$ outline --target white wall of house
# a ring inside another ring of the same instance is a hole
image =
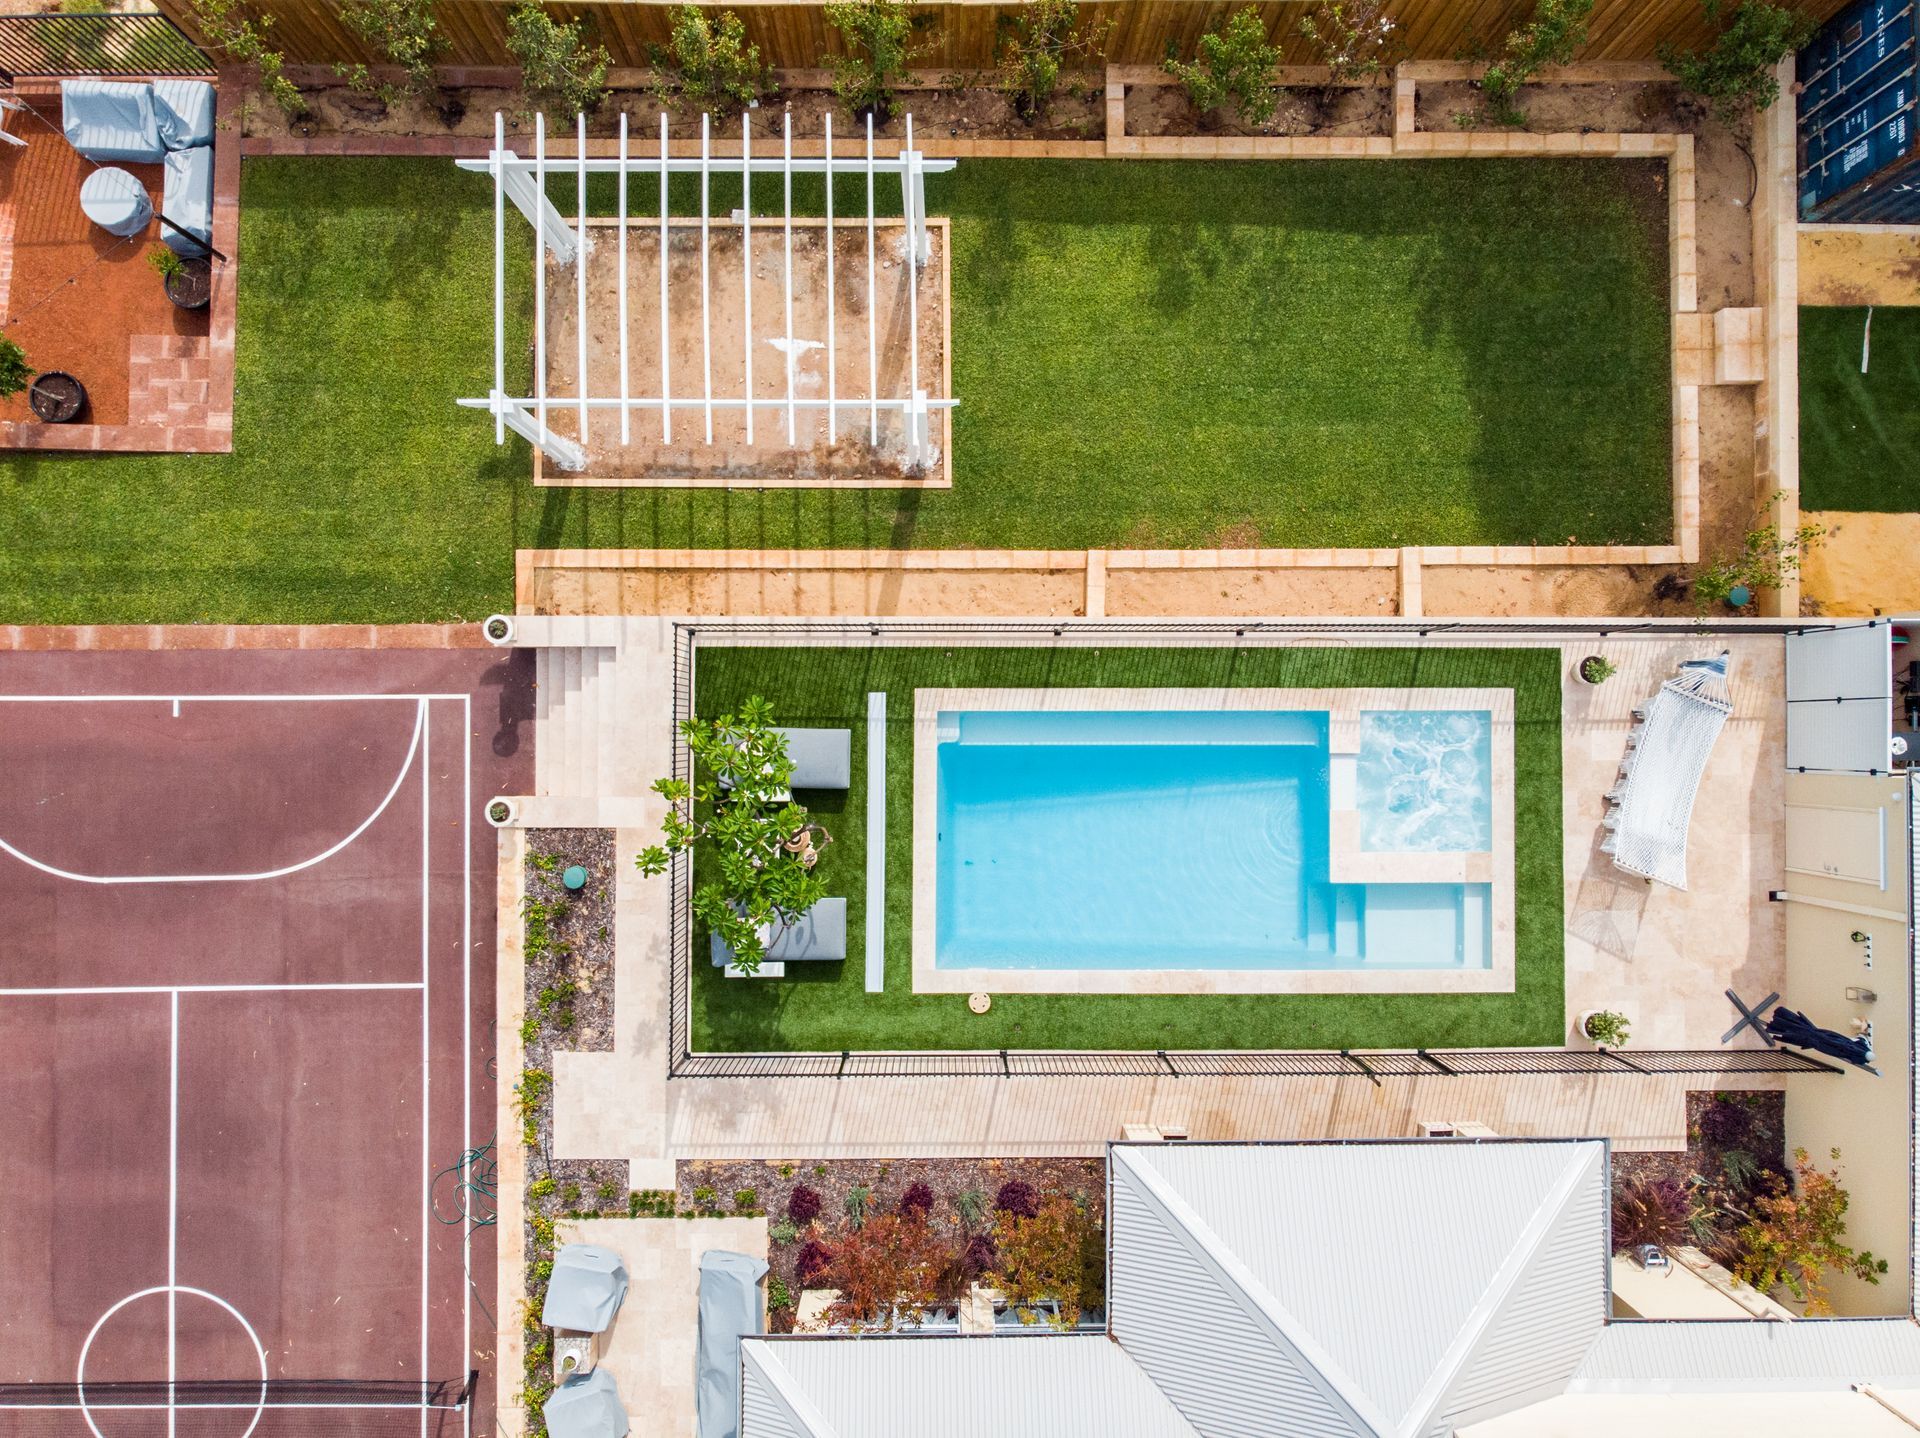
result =
[[[1849,1198],[1848,1241],[1889,1260],[1892,1270],[1877,1287],[1839,1275],[1830,1284],[1836,1314],[1890,1316],[1910,1309],[1912,1257],[1910,1143],[1913,978],[1909,928],[1908,782],[1903,776],[1788,774],[1785,793],[1787,871],[1781,885],[1793,898],[1787,904],[1785,1005],[1804,1011],[1816,1024],[1846,1032],[1855,1016],[1872,1020],[1879,1078],[1852,1070],[1840,1077],[1806,1076],[1787,1085],[1786,1134],[1789,1151],[1800,1146],[1824,1164],[1831,1148],[1838,1148]],[[1848,988],[1872,990],[1872,1003],[1847,998]]]

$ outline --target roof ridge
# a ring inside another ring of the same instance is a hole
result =
[[[838,1438],[837,1430],[811,1400],[796,1377],[784,1366],[766,1344],[756,1343],[750,1337],[741,1340],[739,1356],[744,1367],[751,1367],[763,1380],[769,1396],[782,1407],[794,1425],[812,1438]]]

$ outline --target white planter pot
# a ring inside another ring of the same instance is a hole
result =
[[[1591,1039],[1588,1035],[1586,1026],[1589,1018],[1603,1012],[1611,1012],[1620,1014],[1626,1022],[1630,1039],[1633,1026],[1633,1018],[1622,1010],[1587,1010],[1578,1014],[1576,1020],[1576,1032],[1579,1038],[1594,1045],[1595,1048],[1603,1049],[1610,1047]]]
[[[497,647],[509,647],[514,643],[515,625],[512,615],[496,614],[490,616],[482,622],[483,634],[489,642]]]
[[[501,796],[497,796],[487,801],[483,811],[487,822],[497,829],[513,826],[518,820],[518,807],[515,800]]]

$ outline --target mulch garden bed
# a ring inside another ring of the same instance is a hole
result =
[[[806,1286],[795,1269],[808,1242],[827,1242],[846,1228],[848,1199],[859,1186],[868,1189],[867,1214],[895,1211],[911,1185],[926,1184],[934,1199],[926,1217],[936,1233],[956,1250],[963,1250],[990,1222],[996,1195],[1010,1182],[1026,1183],[1041,1201],[1058,1194],[1070,1198],[1086,1213],[1096,1233],[1104,1230],[1105,1172],[1100,1159],[986,1158],[893,1159],[889,1160],[682,1160],[677,1166],[676,1207],[683,1213],[765,1213],[771,1221],[769,1288],[776,1298],[784,1292],[790,1302],[775,1307],[770,1318],[774,1331],[791,1331],[797,1297]],[[805,1186],[820,1197],[818,1218],[798,1225],[787,1218],[795,1189]],[[970,1222],[962,1212],[971,1204],[980,1210]]]
[[[1684,1151],[1612,1153],[1612,1181],[1617,1193],[1625,1183],[1673,1183],[1688,1191],[1720,1190],[1741,1196],[1763,1191],[1769,1176],[1789,1174],[1784,1135],[1785,1094],[1781,1091],[1689,1091],[1686,1096],[1688,1145]],[[1701,1243],[1714,1257],[1722,1256],[1731,1240],[1734,1221],[1721,1214],[1714,1227],[1721,1244]],[[1745,1156],[1728,1162],[1729,1153]]]

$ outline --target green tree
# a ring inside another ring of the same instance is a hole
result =
[[[1888,1263],[1864,1250],[1856,1250],[1844,1242],[1849,1196],[1839,1181],[1839,1170],[1818,1168],[1802,1147],[1794,1150],[1794,1184],[1777,1174],[1770,1175],[1765,1191],[1753,1200],[1753,1211],[1735,1234],[1741,1254],[1735,1275],[1764,1293],[1780,1287],[1807,1305],[1809,1315],[1830,1312],[1824,1279],[1829,1270],[1837,1270],[1874,1285],[1888,1270]],[[1829,1155],[1837,1164],[1840,1154],[1836,1147]]]
[[[597,109],[607,96],[606,75],[612,59],[603,46],[587,43],[585,20],[556,23],[535,0],[528,0],[509,14],[507,48],[523,70],[523,87],[532,103],[549,114],[568,118]]]
[[[1512,103],[1520,87],[1548,66],[1568,64],[1575,50],[1585,42],[1594,0],[1538,0],[1532,20],[1508,33],[1495,59],[1488,66],[1480,83],[1490,116],[1498,123],[1518,126],[1525,118]]]
[[[399,68],[403,74],[402,84],[396,86],[377,79],[366,65],[338,66],[335,71],[359,92],[377,94],[390,105],[409,95],[431,91],[436,85],[434,62],[447,46],[434,15],[433,0],[342,0],[340,15],[347,27],[360,39],[374,49],[385,64]]]
[[[35,372],[21,347],[10,338],[0,334],[0,399],[9,398],[27,388]]]
[[[1086,1215],[1072,1200],[1058,1194],[1047,1199],[1032,1218],[1000,1213],[995,1226],[996,1258],[990,1281],[1003,1292],[1021,1322],[1030,1325],[1047,1320],[1062,1329],[1070,1329],[1079,1321],[1085,1272],[1084,1253],[1089,1227]],[[1057,1318],[1039,1306],[1043,1303],[1057,1306]]]
[[[192,16],[198,26],[204,43],[228,60],[257,68],[261,90],[291,119],[304,114],[307,107],[302,93],[284,75],[284,55],[266,44],[266,35],[275,21],[270,14],[256,21],[249,18],[238,0],[188,0]]]
[[[784,738],[774,730],[772,705],[758,696],[747,700],[738,716],[729,714],[712,721],[688,720],[680,728],[694,760],[695,782],[663,777],[652,788],[670,803],[663,825],[663,842],[641,851],[634,862],[644,875],[664,873],[673,856],[706,842],[717,866],[717,877],[698,886],[692,897],[692,912],[733,951],[735,965],[745,973],[756,973],[766,951],[763,926],[774,939],[824,897],[824,886],[812,869],[818,850],[832,839],[787,792],[793,768]]]
[[[834,93],[856,113],[872,112],[881,121],[892,116],[897,106],[896,86],[910,77],[910,64],[918,49],[912,43],[913,20],[902,0],[838,0],[825,6],[826,19],[841,35],[847,53],[825,57],[834,77]]]
[[[686,100],[701,108],[725,107],[737,110],[752,104],[771,90],[771,76],[758,47],[747,42],[744,22],[731,10],[710,18],[712,12],[690,3],[672,10],[668,45],[648,47],[649,64],[654,68],[654,93],[671,106]]]
[[[1113,24],[1082,23],[1077,0],[1034,0],[1000,23],[998,84],[1013,100],[1017,111],[1029,121],[1044,113],[1057,88],[1063,67],[1074,61],[1095,62],[1102,58],[1105,39]]]
[[[1779,63],[1810,41],[1818,25],[1809,15],[1763,0],[1746,0],[1723,22],[1723,0],[1702,0],[1707,18],[1721,27],[1712,45],[1704,51],[1682,51],[1665,41],[1657,48],[1660,60],[1688,91],[1707,100],[1720,120],[1729,124],[1749,108],[1762,112],[1778,100],[1779,88],[1774,72]]]
[[[1182,62],[1171,47],[1163,68],[1182,84],[1195,108],[1205,113],[1231,102],[1242,119],[1253,125],[1270,120],[1277,106],[1276,75],[1281,51],[1268,43],[1266,28],[1256,7],[1250,6],[1231,15],[1220,29],[1200,37],[1194,62]]]
[[[1786,580],[1800,571],[1804,555],[1824,542],[1827,532],[1822,525],[1807,523],[1784,537],[1773,524],[1756,528],[1746,535],[1740,552],[1734,556],[1718,558],[1702,566],[1693,577],[1693,595],[1700,608],[1729,601],[1733,588],[1743,587],[1750,591],[1761,589],[1779,589]]]

